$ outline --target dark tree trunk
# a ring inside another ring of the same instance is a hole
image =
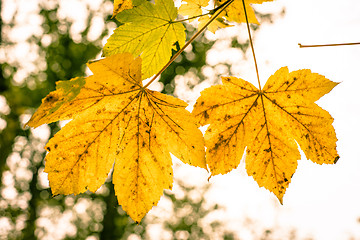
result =
[[[109,240],[116,239],[115,233],[116,229],[115,220],[117,213],[117,208],[116,210],[117,205],[117,201],[114,190],[114,185],[110,181],[107,185],[110,191],[109,195],[104,198],[104,202],[106,203],[106,208],[103,223],[102,221],[103,227],[102,231],[100,234],[100,239],[103,240]]]

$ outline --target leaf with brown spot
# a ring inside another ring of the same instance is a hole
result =
[[[86,80],[82,77],[78,77],[67,81],[58,81],[56,84],[56,91],[54,91],[49,94],[42,100],[42,104],[26,125],[33,127],[37,127],[43,124],[60,120],[60,115],[62,115],[61,119],[71,119],[74,113],[74,112],[67,110],[71,109],[71,103],[74,98],[80,93],[80,89],[84,86]],[[68,112],[67,117],[64,113]]]
[[[130,53],[115,55],[88,65],[94,75],[84,79],[84,84],[77,96],[68,102],[62,104],[60,108],[42,118],[29,121],[28,126],[38,126],[40,122],[52,122],[72,116],[72,120],[59,131],[46,145],[47,154],[45,167],[53,194],[78,194],[88,190],[95,192],[104,182],[114,164],[113,182],[118,201],[134,221],[140,221],[151,208],[159,201],[164,189],[171,189],[173,180],[172,175],[172,163],[170,152],[180,159],[185,163],[206,169],[204,145],[202,134],[195,124],[195,120],[185,108],[187,104],[179,99],[146,89],[142,86],[141,71],[141,58],[134,59]],[[51,105],[47,99],[60,91],[58,89],[47,96],[38,110],[42,112],[46,109],[50,109],[60,103],[52,99]],[[69,99],[65,93],[63,99]]]
[[[318,164],[335,164],[339,157],[335,147],[337,139],[332,125],[333,119],[329,113],[314,103],[318,99],[332,90],[337,84],[320,75],[307,70],[300,70],[289,73],[287,67],[283,67],[270,77],[261,91],[250,83],[235,77],[222,77],[223,85],[214,86],[204,90],[194,107],[193,114],[201,125],[210,124],[205,134],[205,144],[207,148],[206,159],[212,175],[225,174],[238,166],[245,149],[247,149],[245,164],[249,176],[253,176],[260,187],[264,187],[274,193],[282,203],[283,196],[297,167],[297,162],[300,158],[297,143],[301,147],[307,158]]]
[[[132,0],[114,0],[114,6],[113,13],[112,17],[115,17],[116,15],[124,10],[133,8]]]
[[[146,2],[146,0],[114,0],[114,5],[112,18],[113,18],[119,13],[125,10],[127,10],[135,8],[142,4]]]

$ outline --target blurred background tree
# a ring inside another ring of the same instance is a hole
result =
[[[171,203],[171,217],[165,221],[155,214],[151,214],[142,221],[140,225],[135,224],[118,205],[110,179],[95,193],[88,192],[78,196],[52,196],[44,170],[45,142],[56,133],[64,123],[55,123],[34,129],[23,129],[24,124],[49,92],[55,89],[55,82],[89,74],[86,64],[89,60],[99,58],[106,38],[117,25],[111,18],[112,0],[79,0],[75,1],[45,0],[22,1],[18,0],[1,0],[0,33],[0,171],[0,239],[150,239],[149,228],[160,224],[161,233],[169,239],[236,239],[235,234],[226,228],[221,220],[204,220],[212,213],[223,209],[216,204],[207,204],[205,196],[210,186],[196,187],[177,181],[178,191],[182,192],[181,198],[171,191],[165,191],[164,198]],[[189,90],[207,78],[207,53],[214,45],[215,41],[202,34],[161,76],[159,85],[164,93],[177,95],[174,79],[184,76],[193,80],[185,82]],[[223,63],[220,67],[211,65],[213,78],[221,74],[231,74],[231,64]],[[241,41],[234,35],[229,42],[230,47],[240,48],[244,53],[248,47],[248,41]],[[196,30],[193,25],[187,25],[187,36],[192,36]],[[272,20],[270,15],[258,15],[264,19]],[[193,199],[194,191],[197,197]]]

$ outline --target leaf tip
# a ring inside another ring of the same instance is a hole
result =
[[[23,131],[24,130],[31,127],[29,124],[30,123],[31,125],[30,120],[26,122],[22,127]]]

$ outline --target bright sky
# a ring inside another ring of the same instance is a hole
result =
[[[254,218],[258,227],[278,227],[282,229],[293,227],[297,230],[297,236],[302,238],[309,237],[316,239],[347,239],[351,237],[360,238],[360,224],[356,221],[360,216],[360,154],[359,150],[360,122],[360,96],[357,91],[360,87],[360,45],[337,47],[309,48],[299,48],[297,43],[308,44],[314,44],[360,42],[360,33],[359,29],[360,21],[360,0],[346,0],[342,1],[334,0],[280,0],[257,7],[260,12],[277,12],[285,5],[287,14],[282,18],[278,19],[272,24],[264,24],[256,35],[255,46],[261,81],[264,85],[268,77],[282,66],[288,66],[290,71],[306,68],[323,75],[335,82],[342,82],[333,91],[318,101],[319,105],[329,112],[335,118],[334,125],[338,139],[337,148],[341,158],[336,165],[318,165],[309,161],[304,156],[299,163],[298,168],[285,195],[283,207],[278,203],[275,197],[263,188],[259,188],[252,178],[246,176],[243,164],[237,169],[227,175],[213,177],[210,181],[213,185],[211,197],[228,208],[228,213],[232,228],[245,232],[241,224],[246,216]],[[237,76],[252,82],[256,85],[256,75],[252,61],[242,62],[240,67],[241,75]],[[243,25],[239,28],[245,33],[247,27]],[[248,51],[248,59],[252,59],[251,51]],[[220,37],[222,33],[218,32],[216,37]],[[236,54],[230,57],[237,58]],[[201,173],[194,172],[192,175]]]

